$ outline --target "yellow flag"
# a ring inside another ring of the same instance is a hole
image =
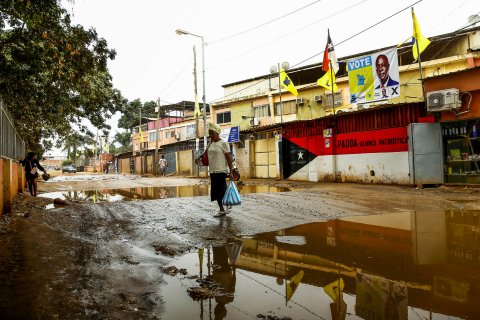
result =
[[[338,91],[338,87],[336,84],[336,78],[334,73],[333,73],[330,68],[321,78],[317,80],[317,85],[321,86],[331,91],[332,89],[332,83],[333,85],[333,91],[336,92]]]
[[[304,275],[304,271],[302,270],[299,272],[290,279],[290,281],[286,281],[286,304],[290,300],[295,292],[295,291],[299,285]]]
[[[194,117],[196,118],[200,117],[201,114],[199,105],[198,98],[197,94],[195,94],[195,102]]]
[[[412,49],[414,60],[417,60],[419,56],[425,49],[430,43],[430,41],[428,38],[424,37],[421,32],[413,7],[412,9],[413,29],[412,42],[413,46]],[[418,47],[417,49],[417,45],[418,43]]]
[[[140,125],[139,129],[140,137],[140,142],[143,143],[144,141],[143,133]]]
[[[292,81],[291,81],[289,77],[284,70],[280,67],[280,79],[282,87],[283,87],[294,95],[298,97],[298,93],[296,88]]]
[[[339,298],[341,300],[343,296],[344,282],[342,278],[339,278],[339,279],[323,287],[324,292],[335,302],[338,302]]]

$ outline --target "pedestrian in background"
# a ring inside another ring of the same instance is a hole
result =
[[[28,186],[29,191],[32,196],[37,196],[38,182],[38,175],[39,177],[38,170],[44,171],[42,172],[47,173],[45,169],[41,166],[39,162],[36,158],[34,152],[29,152],[26,157],[22,162],[23,167],[24,165],[26,175],[26,179]]]
[[[168,163],[166,159],[165,159],[163,154],[162,154],[158,164],[159,168],[159,175],[161,176],[165,176],[165,172],[167,167],[168,167]]]
[[[133,156],[130,159],[130,173],[133,174],[135,173],[135,162]]]
[[[207,150],[208,154],[209,169],[211,182],[211,201],[217,201],[219,207],[219,211],[214,217],[221,217],[228,213],[229,208],[225,209],[222,203],[223,198],[227,188],[226,179],[228,177],[232,178],[232,162],[228,143],[220,139],[221,128],[216,123],[208,123],[208,132],[210,140],[210,143]]]

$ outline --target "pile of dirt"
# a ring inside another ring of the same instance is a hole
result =
[[[13,208],[13,212],[14,216],[22,216],[26,218],[35,213],[44,212],[48,205],[53,204],[54,200],[52,199],[39,197],[35,197],[28,195],[24,194],[20,194],[14,199]]]

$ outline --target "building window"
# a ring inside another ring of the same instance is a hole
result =
[[[166,140],[167,139],[171,137],[171,132],[170,131],[166,131],[165,136]]]
[[[276,116],[280,115],[291,114],[295,114],[296,112],[296,100],[292,100],[288,101],[284,101],[275,103],[275,114]],[[280,106],[281,104],[281,108],[280,110]]]
[[[271,115],[270,110],[270,106],[267,104],[263,104],[265,105],[261,105],[255,106],[253,108],[253,113],[254,117],[258,118],[263,117],[270,117]]]
[[[148,141],[151,142],[155,142],[156,140],[156,131],[151,131],[153,132],[149,132],[149,137]],[[160,139],[160,131],[159,133],[159,141]]]
[[[187,125],[186,130],[186,138],[188,139],[193,138],[197,137],[196,136],[195,124],[191,124],[193,125]]]
[[[227,112],[219,113],[218,112],[216,116],[217,120],[217,124],[228,123],[232,122],[231,121],[231,112],[229,111]]]
[[[325,110],[333,109],[332,108],[333,103],[332,100],[332,93],[326,93],[324,99],[322,99],[322,104]],[[336,92],[335,94],[334,92],[334,97],[335,107],[338,107],[342,105],[342,101],[341,92]]]

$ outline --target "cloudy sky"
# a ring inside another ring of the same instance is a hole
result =
[[[202,90],[201,79],[201,38],[186,35],[180,36],[174,32],[179,28],[204,37],[205,43],[206,89],[207,102],[217,101],[223,97],[222,85],[268,74],[271,66],[287,61],[293,67],[321,62],[321,54],[325,47],[328,27],[339,57],[397,44],[407,40],[412,34],[411,9],[397,13],[413,4],[424,36],[430,36],[454,31],[468,24],[468,17],[480,12],[479,0],[459,0],[455,1],[439,0],[396,0],[298,0],[294,1],[278,0],[245,0],[241,1],[223,0],[77,0],[63,4],[73,15],[73,20],[87,28],[92,27],[117,51],[117,58],[109,64],[114,84],[128,100],[139,98],[143,101],[156,100],[159,96],[163,104],[193,99],[193,45],[197,46],[197,62],[200,99]],[[358,35],[354,35],[366,29],[368,30]]]

